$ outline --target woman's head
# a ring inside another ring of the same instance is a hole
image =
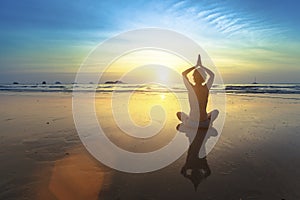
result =
[[[203,84],[205,82],[206,78],[206,74],[204,70],[200,68],[198,68],[194,70],[193,75],[194,82],[197,84]]]

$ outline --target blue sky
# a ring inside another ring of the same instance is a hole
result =
[[[19,1],[11,0],[9,1],[1,1],[0,14],[0,71],[0,82],[18,81],[23,82],[33,82],[62,80],[68,82],[72,82],[76,71],[85,57],[100,42],[119,33],[132,29],[148,27],[157,27],[171,29],[187,35],[199,43],[208,53],[220,70],[226,83],[237,82],[251,82],[255,75],[260,82],[300,82],[299,73],[300,38],[299,34],[300,24],[299,1],[257,0],[252,1],[232,0],[218,1],[214,0],[206,1],[125,1],[71,1],[57,0],[47,1],[29,0]]]

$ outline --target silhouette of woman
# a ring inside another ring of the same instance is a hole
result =
[[[210,70],[202,65],[200,53],[198,56],[198,60],[196,65],[186,70],[182,74],[184,83],[188,91],[188,96],[190,107],[190,112],[188,116],[186,113],[181,112],[177,112],[178,119],[182,121],[184,125],[189,127],[202,128],[208,128],[210,123],[210,116],[208,115],[206,110],[208,101],[209,91],[212,86],[214,79],[214,73]],[[195,84],[193,84],[188,80],[187,74],[194,70],[193,77]],[[206,82],[207,73],[210,76]]]

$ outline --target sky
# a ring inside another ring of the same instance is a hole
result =
[[[76,1],[58,0],[45,1],[33,0],[1,0],[0,13],[0,83],[8,83],[15,81],[29,83],[40,82],[44,80],[48,82],[72,82],[79,67],[86,57],[98,44],[111,37],[129,30],[152,27],[163,28],[176,31],[189,37],[198,43],[208,54],[222,75],[224,83],[246,83],[253,82],[255,76],[260,83],[283,83],[300,82],[299,74],[300,50],[300,14],[299,10],[300,2],[296,0],[281,1],[277,0],[224,0],[182,1],[126,0],[114,1],[80,0]]]

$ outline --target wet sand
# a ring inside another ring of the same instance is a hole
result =
[[[300,144],[300,97],[293,95],[272,95],[277,98],[271,98],[265,95],[227,95],[226,121],[222,134],[216,146],[208,155],[206,159],[207,164],[203,161],[200,162],[212,171],[205,177],[199,177],[193,182],[197,185],[196,190],[191,180],[183,176],[181,171],[186,162],[188,152],[183,155],[174,163],[158,171],[140,174],[132,174],[115,171],[98,162],[85,150],[78,137],[73,120],[72,113],[71,94],[59,93],[0,93],[0,99],[1,107],[0,122],[1,131],[0,136],[0,189],[0,199],[244,199],[300,199],[300,174],[299,170]],[[116,128],[109,120],[105,122],[107,130],[111,133],[110,139],[123,147],[133,151],[142,152],[159,148],[164,145],[165,141],[171,138],[179,121],[174,114],[177,108],[170,107],[168,115],[169,120],[164,128],[163,133],[154,138],[155,142],[147,144],[143,143],[134,145],[135,141],[115,133]],[[108,105],[105,98],[98,97],[96,105]],[[141,124],[147,123],[149,119],[138,116]],[[150,145],[154,143],[158,146]]]

